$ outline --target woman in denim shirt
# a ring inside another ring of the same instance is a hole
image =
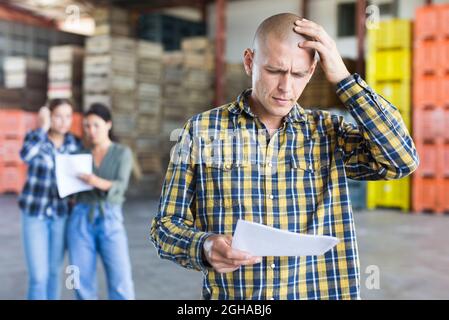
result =
[[[61,199],[58,194],[55,175],[55,156],[56,152],[69,154],[78,152],[81,148],[80,140],[70,133],[73,110],[71,102],[65,99],[50,100],[48,107],[41,108],[39,115],[40,127],[27,133],[20,155],[22,159],[28,164],[27,179],[22,192],[19,197],[19,204],[22,214],[22,230],[23,242],[29,278],[27,299],[52,300],[60,298],[60,273],[65,251],[66,222],[69,214],[69,198]]]
[[[96,257],[98,252],[102,260],[106,271],[109,299],[134,299],[134,289],[126,234],[123,223],[122,206],[125,199],[124,195],[127,189],[129,180],[133,165],[133,158],[129,147],[111,141],[111,130],[112,124],[110,111],[103,104],[93,104],[85,114],[84,121],[84,128],[86,141],[93,156],[93,174],[85,175],[80,175],[80,179],[94,187],[91,191],[79,193],[76,198],[76,204],[70,217],[68,225],[68,243],[70,263],[78,269],[79,285],[75,290],[77,299],[97,299]]]

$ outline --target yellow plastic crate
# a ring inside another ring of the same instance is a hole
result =
[[[403,211],[407,212],[410,211],[410,177],[406,177],[398,180],[384,181],[369,181],[367,184],[367,209],[373,209],[381,207],[390,208],[399,208]]]
[[[411,86],[410,81],[393,81],[391,82],[376,82],[371,85],[375,92],[381,95],[399,109],[403,113],[409,113],[411,109]]]
[[[401,115],[406,126],[410,134],[412,134],[412,128],[411,117],[410,113],[407,113],[401,112]]]
[[[370,52],[367,59],[367,69],[368,79],[370,82],[377,81],[396,81],[394,80],[402,81],[411,79],[412,62],[411,57],[411,49],[402,49],[400,50],[390,50]]]
[[[393,20],[381,21],[378,29],[368,29],[369,49],[371,51],[375,51],[389,49],[410,49],[412,46],[412,25],[411,21],[402,19],[391,19]]]

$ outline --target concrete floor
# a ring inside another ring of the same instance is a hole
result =
[[[449,216],[419,215],[410,215],[391,210],[359,211],[355,215],[358,237],[359,249],[361,257],[361,283],[363,299],[449,299],[449,275],[447,271],[449,266]],[[149,240],[149,224],[157,209],[157,201],[141,200],[129,200],[125,207],[125,223],[128,234],[136,294],[137,299],[199,299],[201,290],[201,273],[184,269],[168,261],[159,259],[153,246]],[[20,234],[20,216],[15,196],[3,194],[0,198],[0,249],[2,253],[0,261],[0,299],[21,299],[25,298],[27,278]],[[366,282],[371,283],[370,279],[372,264],[378,268],[380,276],[380,289],[367,289]],[[98,263],[100,298],[106,299],[104,275],[101,263]],[[73,299],[73,293],[63,286],[63,299]]]

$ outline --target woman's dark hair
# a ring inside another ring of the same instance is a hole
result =
[[[75,107],[73,101],[69,99],[59,98],[56,99],[50,99],[48,102],[48,107],[50,111],[51,112],[52,112],[58,107],[66,104],[72,107],[72,111],[75,111]]]
[[[112,115],[108,107],[105,105],[101,103],[95,103],[90,106],[90,108],[84,114],[85,118],[89,116],[90,115],[95,115],[101,118],[106,122],[112,122]],[[113,135],[112,126],[109,132],[109,138],[113,141],[117,142],[117,138]]]

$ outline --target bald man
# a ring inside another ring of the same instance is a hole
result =
[[[159,211],[152,224],[151,237],[160,257],[174,261],[184,267],[202,271],[204,279],[202,295],[204,299],[360,299],[360,271],[355,229],[346,179],[366,180],[397,179],[407,176],[417,168],[419,160],[414,144],[397,109],[374,91],[356,74],[350,74],[344,64],[334,42],[320,25],[287,12],[267,18],[257,29],[252,48],[244,51],[244,68],[252,80],[252,88],[242,92],[236,101],[194,116],[187,122],[172,154],[161,196]],[[322,256],[255,256],[232,247],[232,236],[239,219],[260,223],[268,226],[301,234],[336,236],[341,242]],[[329,82],[335,85],[337,94],[356,121],[357,125],[346,123],[342,118],[323,111],[304,110],[297,101],[310,79],[318,63],[316,54]]]

